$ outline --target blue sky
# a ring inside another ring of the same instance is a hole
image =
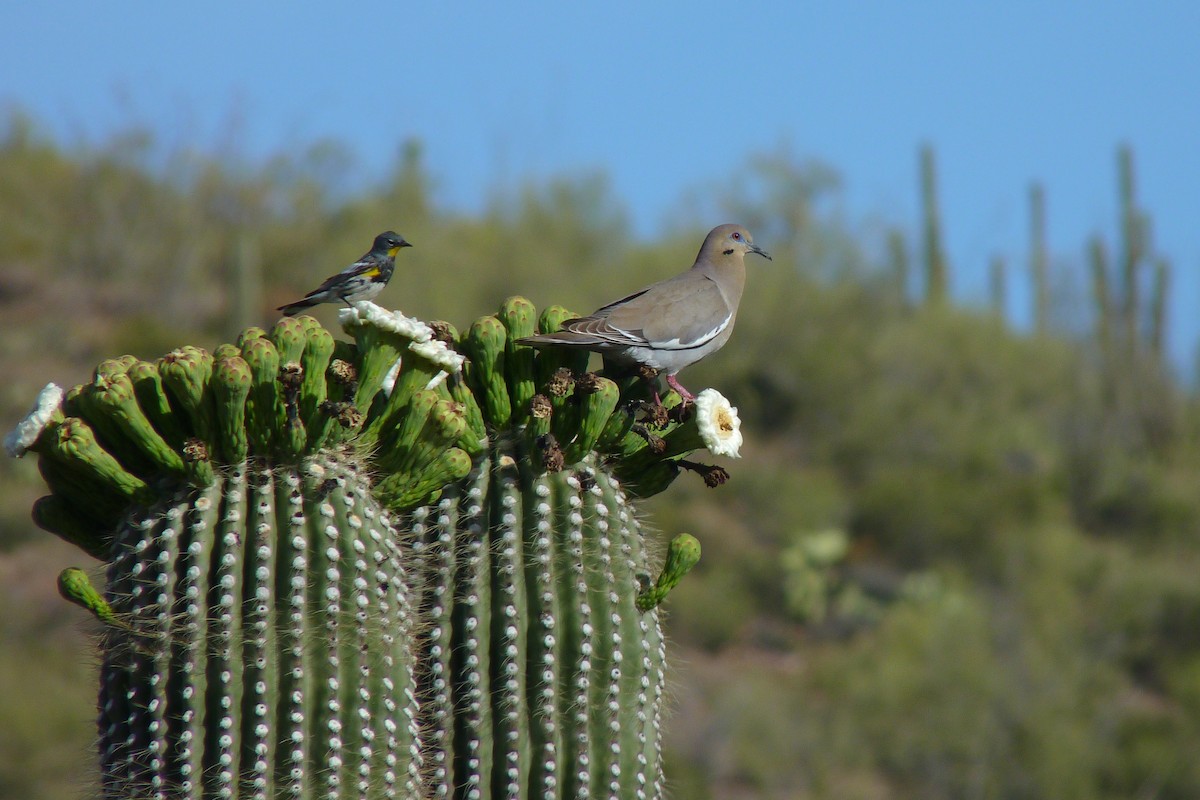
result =
[[[422,138],[445,205],[477,209],[498,184],[526,176],[605,169],[642,235],[654,235],[686,190],[730,174],[751,153],[780,148],[828,163],[845,178],[845,211],[852,220],[879,218],[916,228],[916,147],[927,140],[938,152],[945,229],[957,296],[982,301],[986,260],[996,252],[1020,266],[1026,247],[1027,184],[1038,179],[1047,187],[1051,251],[1065,265],[1079,261],[1088,234],[1113,230],[1116,211],[1114,151],[1123,140],[1135,148],[1140,201],[1155,219],[1155,244],[1174,264],[1172,347],[1178,363],[1190,365],[1200,321],[1200,3],[881,2],[724,4],[711,2],[439,4],[210,3],[182,4],[64,2],[4,4],[0,21],[7,34],[0,54],[0,101],[23,108],[65,141],[97,141],[132,124],[152,125],[170,142],[233,151],[252,158],[333,136],[354,150],[358,179],[391,164],[399,141]],[[1024,295],[1024,283],[1014,274],[1009,290]],[[1029,316],[1014,299],[1014,317]]]

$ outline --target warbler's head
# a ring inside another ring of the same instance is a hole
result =
[[[380,234],[375,238],[372,251],[378,253],[385,253],[390,257],[394,258],[401,248],[413,246],[401,236],[393,231],[387,231]]]

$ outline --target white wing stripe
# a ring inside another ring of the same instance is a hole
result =
[[[669,350],[680,350],[691,349],[702,346],[716,337],[729,326],[732,316],[726,316],[721,323],[717,327],[693,341],[682,343],[678,337],[674,339],[663,342],[651,342],[650,345],[656,349]]]

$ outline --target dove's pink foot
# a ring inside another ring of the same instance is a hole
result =
[[[668,375],[666,379],[667,384],[679,394],[685,403],[690,403],[695,401],[695,397],[692,393],[679,383],[674,375]]]

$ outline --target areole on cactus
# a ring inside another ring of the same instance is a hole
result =
[[[446,323],[425,324],[363,301],[340,313],[353,342],[338,341],[311,317],[284,318],[269,332],[254,327],[212,352],[185,346],[151,363],[127,356],[102,362],[89,382],[66,391],[47,386],[32,413],[5,440],[11,455],[34,451],[51,493],[34,504],[34,521],[106,563],[102,592],[77,567],[63,571],[59,591],[104,621],[99,712],[102,793],[109,798],[662,797],[661,724],[665,701],[665,649],[656,606],[700,557],[696,540],[682,533],[662,552],[642,532],[631,502],[666,488],[684,465],[719,483],[724,473],[682,459],[699,446],[735,456],[740,440],[735,409],[711,392],[690,415],[647,408],[641,381],[588,375],[586,354],[530,349],[515,340],[555,329],[570,313],[513,298],[459,335]]]

